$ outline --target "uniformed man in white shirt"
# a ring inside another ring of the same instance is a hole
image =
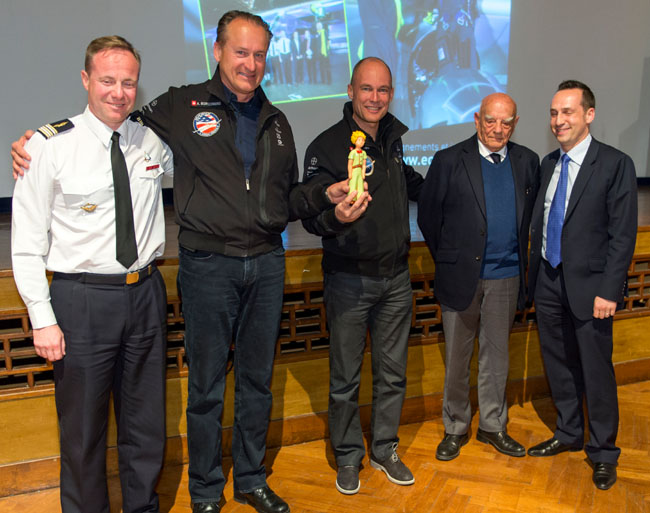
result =
[[[28,143],[32,170],[18,179],[13,198],[12,254],[14,277],[30,315],[36,353],[53,362],[56,404],[59,419],[61,454],[61,501],[63,513],[109,513],[105,456],[109,395],[113,393],[118,432],[119,463],[124,512],[159,512],[155,486],[163,461],[165,436],[164,395],[166,326],[166,294],[164,282],[154,263],[163,252],[165,237],[161,187],[162,173],[171,174],[174,166],[170,149],[149,129],[126,119],[134,107],[140,67],[139,55],[129,42],[118,36],[98,38],[89,44],[81,77],[88,94],[88,105],[81,115],[42,127]],[[52,284],[49,288],[45,270],[53,271]]]

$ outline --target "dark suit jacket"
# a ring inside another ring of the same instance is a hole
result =
[[[463,310],[468,307],[476,290],[485,249],[487,224],[483,179],[477,139],[476,135],[449,148],[437,152],[430,167],[420,194],[418,209],[418,223],[435,262],[434,292],[440,302],[457,310]],[[509,142],[508,151],[512,167],[515,192],[519,249],[520,285],[518,308],[524,308],[526,294],[525,277],[530,219],[539,184],[539,157],[528,148]]]
[[[598,296],[608,300],[620,302],[625,292],[628,268],[634,251],[637,229],[637,194],[635,169],[630,157],[618,150],[593,139],[578,174],[569,199],[562,232],[561,251],[563,274],[570,307],[574,315],[581,320],[592,319],[594,298]],[[541,254],[543,233],[544,201],[548,186],[560,153],[559,149],[544,157],[541,168],[542,176],[540,191],[534,208],[531,229],[531,244],[529,277],[530,299],[534,299],[534,289],[542,258]]]

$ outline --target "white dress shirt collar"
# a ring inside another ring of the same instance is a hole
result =
[[[560,149],[560,159],[564,153],[568,154],[570,159],[579,166],[581,166],[593,138],[589,132],[587,137],[567,152]]]
[[[505,160],[507,152],[507,144],[502,147],[499,151],[492,151],[489,149],[477,138],[478,144],[479,154],[483,157],[487,159],[491,162],[494,162],[490,156],[493,153],[498,153],[501,157],[501,161]]]
[[[114,130],[109,127],[95,116],[91,111],[87,104],[82,116],[89,129],[107,149],[111,143],[111,138]],[[129,133],[128,126],[128,120],[125,120],[116,131],[120,133],[122,142],[128,140]]]

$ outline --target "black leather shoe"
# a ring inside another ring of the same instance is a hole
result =
[[[251,505],[259,513],[288,513],[290,509],[287,503],[277,495],[267,486],[264,486],[247,493],[239,491],[234,491],[234,500],[240,503]]]
[[[218,503],[212,502],[206,502],[202,503],[193,503],[192,513],[220,513],[220,507]]]
[[[436,459],[443,461],[449,461],[455,458],[459,455],[461,447],[466,444],[467,444],[469,439],[467,433],[460,435],[456,435],[445,433],[445,436],[438,446],[436,452]]]
[[[564,444],[554,437],[532,447],[528,448],[528,455],[535,457],[543,457],[552,456],[566,451],[575,452],[582,450],[582,447],[578,447]]]
[[[507,455],[515,457],[523,457],[526,453],[526,449],[520,444],[508,435],[506,431],[493,432],[489,432],[478,429],[476,437],[478,441],[491,445],[500,452]]]
[[[592,478],[594,483],[599,490],[607,490],[613,486],[617,479],[616,464],[602,463],[594,463],[593,477]]]

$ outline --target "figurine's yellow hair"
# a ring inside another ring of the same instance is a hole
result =
[[[364,141],[365,143],[366,139],[365,133],[359,130],[356,130],[352,132],[351,137],[351,142],[355,145],[357,140],[360,136]]]

